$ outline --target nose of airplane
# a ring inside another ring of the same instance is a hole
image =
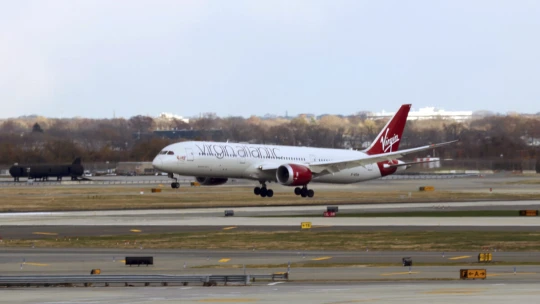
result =
[[[156,169],[161,169],[162,165],[162,161],[160,155],[159,155],[155,157],[152,163],[152,166]]]

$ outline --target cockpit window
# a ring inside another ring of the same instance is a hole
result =
[[[168,151],[162,150],[164,151],[162,151],[158,154],[163,155],[167,154]]]
[[[168,150],[167,155],[174,155],[174,152],[173,151],[169,151]]]

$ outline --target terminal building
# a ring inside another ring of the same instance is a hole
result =
[[[472,119],[473,115],[473,111],[448,111],[440,109],[433,107],[425,107],[418,110],[411,109],[408,116],[407,120],[416,120],[439,119],[447,119],[457,121],[464,121]],[[371,119],[378,119],[391,118],[396,112],[388,112],[384,111],[377,113],[371,113],[367,117]]]

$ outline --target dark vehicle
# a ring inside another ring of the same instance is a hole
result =
[[[412,266],[412,261],[411,257],[404,257],[403,259],[402,257],[402,262],[404,267],[407,266]]]
[[[26,177],[30,179],[40,179],[44,181],[51,177],[56,177],[59,182],[64,177],[71,177],[71,180],[77,180],[77,178],[82,176],[84,172],[84,168],[81,164],[81,158],[79,157],[74,160],[72,164],[66,164],[56,165],[52,164],[36,165],[14,165],[8,170],[15,181],[19,181],[19,177]]]

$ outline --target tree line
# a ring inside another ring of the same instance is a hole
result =
[[[281,118],[263,119],[254,116],[249,118],[235,117],[204,117],[188,122],[174,119],[154,118],[140,115],[129,118],[101,119],[73,118],[69,119],[55,119],[36,116],[7,119],[0,122],[0,164],[25,163],[70,162],[79,155],[86,162],[150,161],[165,145],[186,139],[169,139],[155,133],[156,130],[220,130],[218,133],[202,132],[193,140],[205,140],[319,147],[361,149],[371,142],[387,122],[385,119],[377,120],[366,119],[365,115],[338,116],[328,115],[317,120],[303,116],[290,119]],[[540,118],[536,116],[505,115],[484,117],[462,122],[440,119],[408,121],[406,128],[400,143],[400,149],[453,140],[460,140],[456,144],[437,149],[436,156],[448,159],[497,159],[502,158],[515,160],[526,159],[536,159],[540,156],[537,146],[533,145],[540,140]],[[417,155],[424,158],[431,152]]]

